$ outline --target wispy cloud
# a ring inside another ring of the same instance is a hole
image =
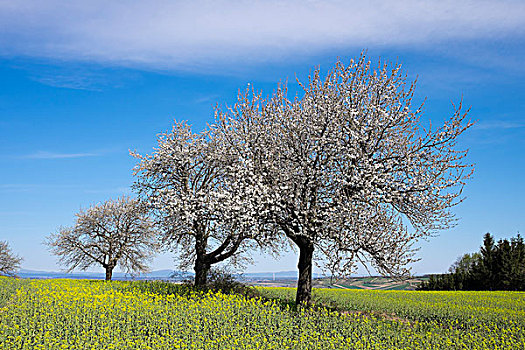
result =
[[[0,184],[0,192],[31,192],[43,190],[48,190],[69,189],[74,189],[80,187],[77,185],[59,184],[30,184],[24,183],[26,184]]]
[[[88,194],[97,194],[120,195],[132,195],[133,193],[130,186],[119,186],[104,188],[90,186],[92,187],[88,187],[84,184],[49,184],[43,183],[39,184],[23,183],[20,184],[13,183],[9,184],[0,184],[0,192],[15,193],[21,193],[43,191],[59,191],[63,190],[81,192]],[[1,211],[0,215],[2,215]]]
[[[28,211],[0,211],[0,216],[10,217],[13,216],[26,216],[33,215],[35,214]]]
[[[487,130],[508,129],[514,129],[525,128],[525,123],[523,122],[506,121],[498,120],[500,121],[496,120],[495,121],[481,122],[476,124],[474,127],[479,130]]]
[[[40,57],[64,60],[86,61],[117,65],[128,65],[175,69],[213,66],[221,62],[253,63],[307,54],[315,54],[322,50],[352,47],[431,47],[469,40],[487,41],[508,38],[522,38],[525,31],[525,5],[523,1],[509,0],[505,1],[473,0],[462,1],[450,0],[423,1],[417,0],[383,0],[361,1],[335,0],[294,0],[214,1],[198,0],[189,2],[161,0],[144,2],[104,1],[75,2],[56,0],[22,2],[13,0],[0,2],[0,55]]]
[[[61,153],[42,151],[38,151],[34,153],[21,156],[18,158],[27,159],[65,159],[78,158],[98,156],[98,153]]]
[[[95,81],[94,81],[88,77],[76,74],[69,75],[50,75],[34,76],[33,79],[34,80],[45,85],[69,89],[79,90],[100,91],[100,88],[95,87],[96,85]]]
[[[128,195],[132,194],[132,192],[131,187],[117,187],[113,188],[108,188],[102,189],[104,188],[92,189],[87,189],[83,192],[93,194],[111,194]]]
[[[195,99],[194,102],[198,104],[205,103],[215,103],[217,100],[219,96],[220,95],[215,94],[211,94],[213,95],[202,96]]]
[[[97,65],[89,65],[74,63],[57,66],[53,65],[41,64],[36,65],[36,70],[34,64],[26,66],[18,63],[17,68],[23,69],[27,70],[31,79],[45,85],[62,88],[79,90],[96,91],[102,91],[108,87],[113,88],[123,86],[129,81],[138,79],[140,76],[129,71],[123,72],[117,76],[113,75],[109,79],[106,70]]]
[[[15,192],[26,192],[31,191],[35,189],[37,189],[41,187],[41,185],[31,184],[0,184],[0,191]]]

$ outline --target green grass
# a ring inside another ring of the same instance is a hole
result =
[[[406,284],[401,284],[392,286],[388,286],[380,288],[380,289],[385,290],[406,290],[411,285],[408,283],[404,283]]]
[[[372,313],[384,313],[414,321],[430,321],[439,322],[444,325],[459,324],[464,328],[484,328],[483,322],[496,323],[503,328],[510,322],[525,326],[525,292],[436,292],[381,290],[353,290],[313,289],[313,295],[314,304],[342,311],[358,311]],[[264,297],[286,301],[293,300],[295,292],[293,288],[258,288],[259,293]]]
[[[337,287],[340,286],[345,288],[348,289],[362,289],[362,287],[355,285],[349,284],[345,284],[341,283],[336,285],[338,285],[338,286],[334,286],[335,288],[339,288],[341,287]]]

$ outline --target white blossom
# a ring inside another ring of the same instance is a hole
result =
[[[227,143],[231,157],[242,159],[253,175],[252,185],[258,186],[263,194],[259,199],[271,209],[268,220],[279,227],[280,231],[300,249],[298,301],[309,302],[312,252],[316,251],[317,261],[334,272],[350,273],[357,262],[370,263],[382,273],[401,276],[409,272],[405,266],[413,260],[413,244],[419,239],[454,225],[454,217],[450,209],[462,201],[460,194],[465,181],[470,177],[473,167],[463,162],[466,151],[456,150],[456,138],[473,124],[465,121],[466,114],[460,105],[440,128],[427,130],[421,124],[422,106],[414,109],[411,105],[416,83],[408,84],[399,66],[379,65],[374,71],[363,54],[358,60],[347,65],[340,62],[322,79],[319,68],[313,72],[307,84],[299,83],[305,92],[301,98],[287,99],[285,86],[281,85],[270,98],[264,100],[249,90],[239,96],[237,104],[228,110],[217,112],[220,138]]]
[[[214,129],[209,129],[197,134],[192,132],[190,126],[183,122],[175,123],[171,132],[162,134],[158,138],[159,145],[153,154],[144,156],[132,153],[141,162],[134,168],[137,179],[134,187],[142,198],[148,202],[163,232],[163,243],[177,253],[181,268],[186,269],[193,265],[196,275],[195,284],[200,285],[206,283],[206,275],[211,265],[227,260],[233,264],[240,264],[247,261],[249,253],[255,249],[275,245],[267,240],[266,229],[261,226],[258,212],[264,211],[263,204],[257,200],[259,188],[252,180],[254,176],[246,159],[233,157],[220,138],[213,136]]]

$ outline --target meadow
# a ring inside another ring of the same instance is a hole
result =
[[[292,301],[295,291],[288,288],[258,288],[254,291],[259,297],[208,291],[195,291],[185,286],[156,282],[112,282],[77,280],[24,280],[0,277],[0,349],[261,349],[525,349],[525,292],[431,292],[314,289],[314,308],[294,308]]]

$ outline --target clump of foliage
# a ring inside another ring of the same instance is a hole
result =
[[[187,279],[181,283],[176,283],[165,281],[134,281],[124,285],[123,290],[136,291],[143,293],[150,293],[160,295],[182,295],[187,296],[196,293],[212,291],[213,292],[220,292],[224,294],[240,294],[246,296],[256,296],[257,294],[253,287],[245,285],[237,279],[237,278],[229,269],[222,267],[213,267],[208,271],[207,280],[207,284],[203,286],[195,286],[194,282],[194,278]]]
[[[215,291],[219,291],[226,294],[238,294],[250,296],[254,296],[256,294],[252,287],[246,285],[239,281],[237,276],[235,276],[227,267],[212,267],[207,274],[207,283],[203,286],[195,286],[195,289],[209,291],[207,290]],[[195,281],[189,279],[186,284],[193,286]]]
[[[422,283],[419,287],[420,290],[504,290],[525,291],[525,246],[523,238],[518,234],[515,238],[499,240],[496,245],[493,237],[488,232],[484,237],[483,245],[478,253],[466,254],[458,259],[451,267],[448,274],[435,275],[431,275],[428,281]]]

